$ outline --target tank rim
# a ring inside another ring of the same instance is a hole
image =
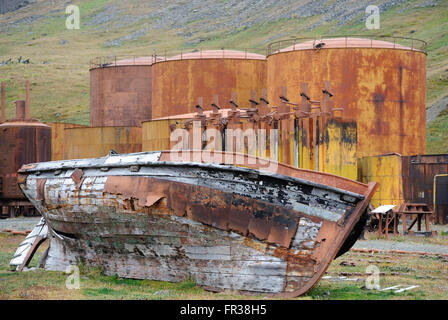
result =
[[[394,36],[380,35],[323,35],[319,37],[293,37],[269,43],[267,49],[267,58],[272,55],[287,52],[323,49],[357,49],[361,48],[402,50],[405,51],[421,52],[427,55],[426,49],[427,45],[427,42],[423,40],[415,38]],[[322,46],[318,46],[325,40],[333,41],[337,39],[345,40],[345,45],[332,46],[328,47]],[[348,42],[353,40],[360,41],[364,41],[365,45],[356,44],[354,45]],[[313,45],[308,48],[299,47],[308,42]],[[406,46],[401,43],[408,42],[411,46]],[[378,42],[381,42],[383,45],[379,47]],[[390,46],[386,46],[386,44],[390,44]],[[299,48],[295,48],[296,44]]]

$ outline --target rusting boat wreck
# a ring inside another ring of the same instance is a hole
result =
[[[47,269],[64,271],[67,265],[82,262],[89,265],[101,266],[106,274],[129,278],[180,281],[191,276],[199,285],[212,290],[227,289],[285,296],[298,296],[310,290],[320,279],[334,258],[348,250],[354,242],[362,229],[368,204],[376,188],[375,182],[368,185],[340,177],[278,164],[275,171],[261,168],[244,155],[244,165],[236,166],[223,164],[172,160],[172,151],[107,156],[102,158],[46,162],[24,165],[19,172],[19,186],[46,220],[50,233],[50,244],[45,263]],[[189,151],[190,159],[195,159],[195,151]]]

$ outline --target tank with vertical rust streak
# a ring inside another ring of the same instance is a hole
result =
[[[156,118],[194,112],[198,97],[202,97],[204,102],[204,110],[212,110],[211,104],[215,95],[219,95],[223,107],[229,107],[229,101],[233,92],[237,93],[237,103],[242,107],[248,107],[251,90],[256,90],[258,95],[261,95],[261,90],[266,87],[266,59],[264,55],[232,50],[207,50],[181,54],[153,64],[152,69],[153,80],[152,87],[152,118]]]
[[[151,107],[152,65],[155,60],[153,57],[141,57],[114,61],[109,64],[94,64],[90,70],[91,106],[91,111],[90,115],[92,127],[103,126],[140,126],[140,122],[151,118]]]
[[[0,179],[1,183],[0,194],[0,206],[8,208],[12,205],[19,207],[28,202],[18,186],[17,175],[17,171],[22,165],[27,163],[48,161],[51,160],[51,127],[39,121],[25,118],[26,111],[25,106],[25,101],[16,101],[16,118],[4,122],[0,124]],[[10,209],[2,209],[6,211]]]
[[[288,97],[291,101],[300,101],[301,82],[308,83],[311,97],[321,97],[324,79],[331,81],[334,105],[344,108],[344,118],[357,120],[358,134],[357,156],[362,157],[395,152],[404,155],[424,154],[426,147],[426,117],[425,110],[426,88],[426,53],[421,49],[416,49],[417,40],[409,39],[409,46],[399,45],[388,41],[343,37],[345,38],[327,38],[299,43],[276,51],[267,56],[267,80],[269,100],[274,104],[280,103],[279,97],[282,85],[287,87]]]

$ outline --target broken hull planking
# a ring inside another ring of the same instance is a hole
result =
[[[355,197],[353,193],[338,192],[315,184],[301,183],[273,175],[263,175],[254,170],[220,169],[219,165],[171,165],[165,162],[154,165],[143,166],[136,172],[128,167],[110,167],[107,171],[97,168],[84,168],[80,177],[79,169],[67,168],[62,171],[31,172],[21,180],[21,188],[46,219],[52,233],[50,249],[46,263],[47,269],[64,270],[67,265],[81,262],[102,267],[106,274],[116,274],[122,277],[171,281],[181,281],[191,276],[198,285],[219,290],[226,289],[296,296],[304,293],[316,284],[339,250],[363,212],[369,199],[369,193]]]

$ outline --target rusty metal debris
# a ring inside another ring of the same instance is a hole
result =
[[[394,250],[373,249],[363,248],[351,248],[350,250],[354,252],[368,253],[372,254],[374,253],[395,254],[412,254],[426,256],[434,256],[447,257],[448,259],[448,254],[437,253],[421,251],[414,251]]]

